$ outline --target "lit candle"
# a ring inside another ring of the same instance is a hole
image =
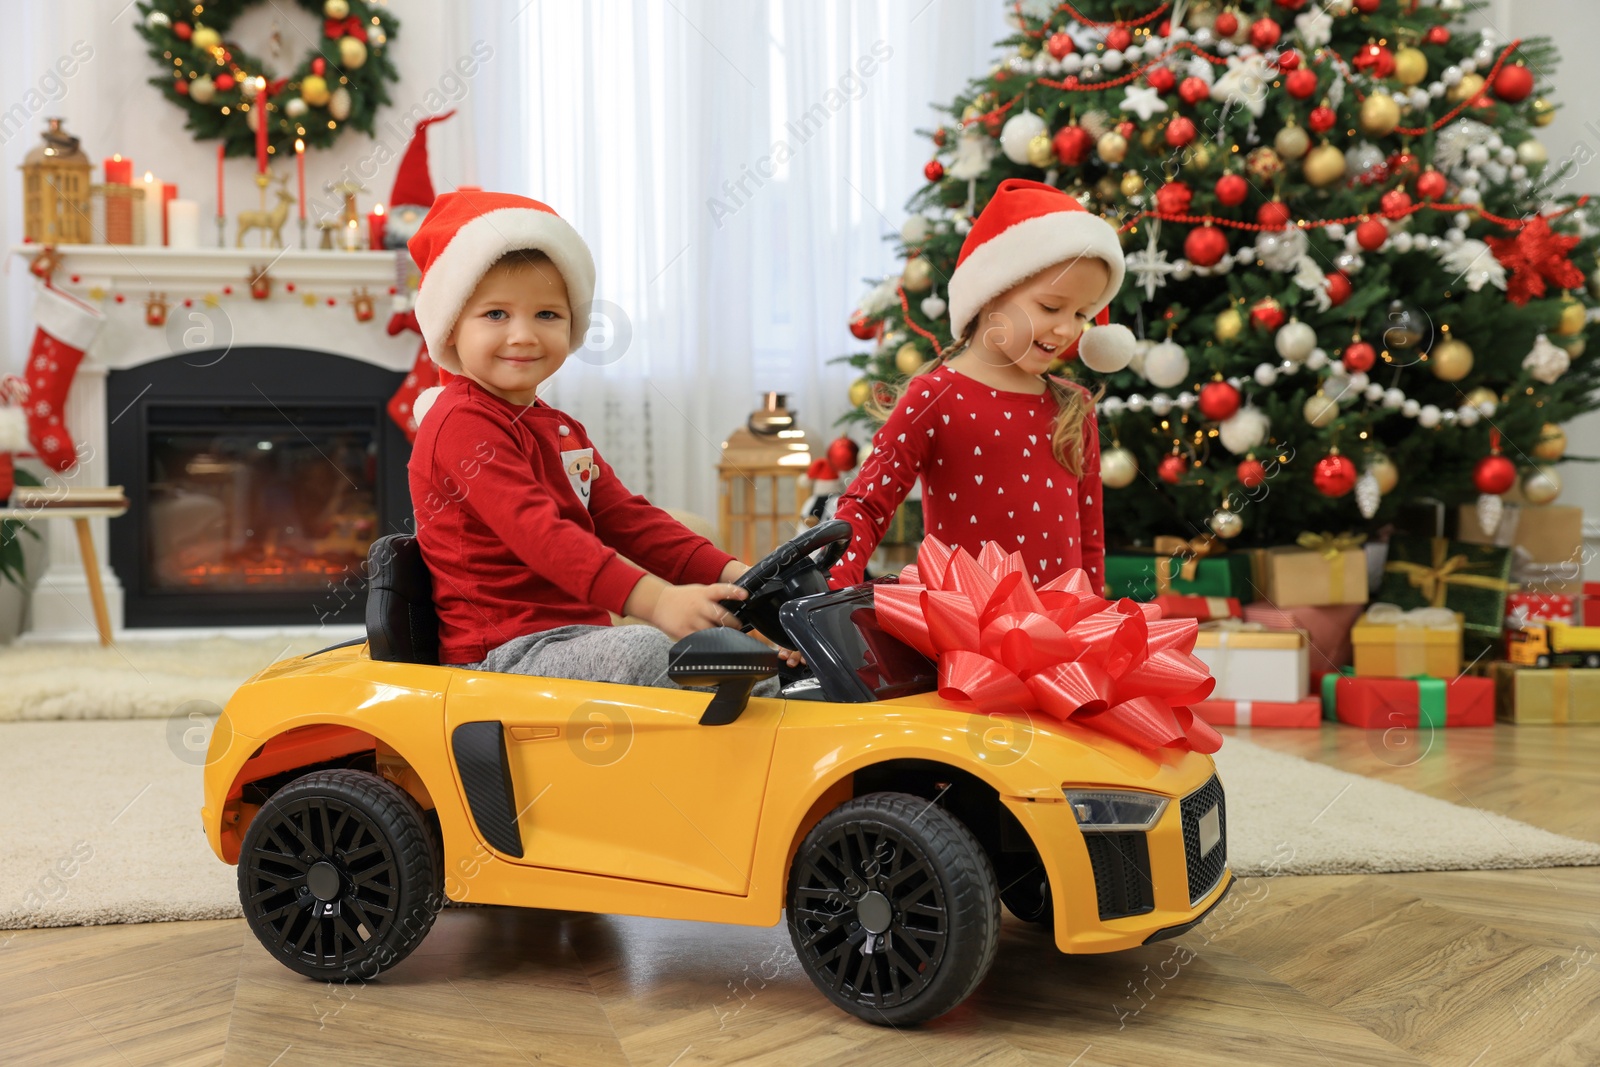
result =
[[[163,186],[162,199],[162,228],[163,244],[170,244],[168,213],[168,205],[177,198],[178,188],[174,183],[168,183]]]
[[[219,143],[217,151],[217,182],[216,213],[219,218],[225,216],[225,192],[224,171],[225,145]]]
[[[146,173],[139,187],[143,190],[142,215],[144,230],[144,246],[160,246],[163,242],[162,222],[163,202],[163,183],[155,179],[150,171]]]
[[[373,210],[368,216],[369,238],[369,247],[374,250],[382,250],[385,246],[384,239],[386,223],[384,206],[380,203],[376,205]]]
[[[266,173],[268,166],[268,123],[266,79],[259,76],[255,79],[257,92],[255,97],[256,121],[256,138],[258,173]]]
[[[358,249],[358,242],[359,238],[358,229],[358,225],[355,219],[350,219],[347,224],[345,235],[345,249],[349,251],[354,251]]]
[[[298,217],[303,222],[306,216],[305,172],[304,165],[304,140],[297,138],[295,144],[298,186]]]
[[[167,205],[168,247],[194,249],[200,247],[200,204],[195,201],[173,199]]]
[[[105,237],[107,243],[114,245],[130,245],[134,243],[133,206],[126,187],[132,185],[132,161],[117,154],[104,161],[105,183],[108,187],[105,194],[106,214]]]
[[[131,159],[126,159],[118,154],[114,155],[103,162],[105,182],[126,185],[131,184],[133,180],[133,165]]]

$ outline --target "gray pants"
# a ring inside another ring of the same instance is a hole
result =
[[[592,625],[569,625],[518,637],[493,649],[483,662],[461,665],[468,669],[533,676],[682,689],[667,676],[670,649],[676,643],[658,628],[647,625],[600,626]],[[781,683],[776,676],[757,683],[752,696],[778,697]]]

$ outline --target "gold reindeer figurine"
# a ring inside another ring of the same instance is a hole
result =
[[[290,207],[296,203],[296,198],[286,190],[289,178],[286,174],[281,177],[273,177],[269,180],[276,188],[277,205],[270,210],[244,211],[237,216],[237,228],[236,247],[242,247],[244,236],[253,229],[260,229],[270,236],[270,241],[264,240],[264,247],[283,247],[281,236],[281,227],[287,219]]]

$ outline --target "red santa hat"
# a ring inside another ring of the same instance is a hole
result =
[[[454,346],[445,343],[460,313],[488,269],[507,252],[526,249],[544,251],[564,279],[571,308],[570,351],[582,347],[588,327],[587,309],[593,298],[596,270],[588,247],[575,229],[546,204],[513,194],[457,191],[439,195],[408,247],[422,274],[414,310],[431,359],[451,373],[461,374],[461,362]]]
[[[1042,182],[1014,178],[1003,180],[967,235],[948,286],[952,334],[959,338],[987,303],[1043,269],[1080,256],[1104,261],[1108,269],[1107,283],[1091,310],[1091,318],[1101,314],[1122,286],[1126,265],[1116,229],[1102,218],[1087,211],[1074,196]]]

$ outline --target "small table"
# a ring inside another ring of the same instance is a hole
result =
[[[112,645],[112,630],[100,576],[97,555],[93,543],[88,520],[92,518],[114,518],[123,515],[129,509],[126,504],[101,506],[16,508],[12,507],[0,507],[0,520],[15,520],[27,522],[42,518],[70,518],[74,520],[82,560],[94,610],[96,624],[102,646]]]

